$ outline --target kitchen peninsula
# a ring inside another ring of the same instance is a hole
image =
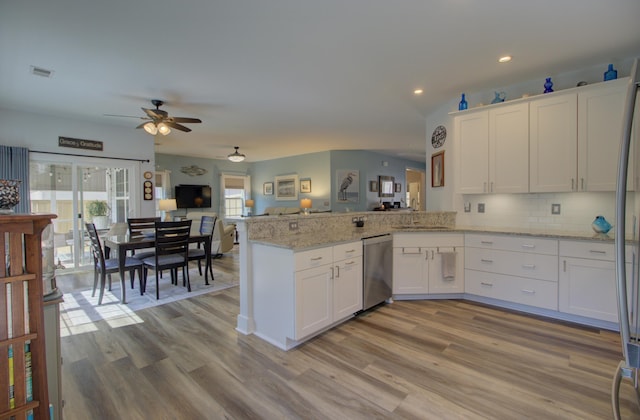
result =
[[[545,316],[617,330],[612,238],[605,235],[595,236],[591,233],[556,232],[516,229],[498,229],[456,226],[456,212],[425,212],[391,211],[271,216],[247,218],[238,223],[240,246],[240,309],[236,329],[243,334],[254,334],[286,351],[348,319],[362,308],[362,238],[391,233],[394,239],[394,265],[403,269],[394,271],[394,299],[462,298]],[[454,252],[457,256],[451,279],[445,279],[439,254]],[[356,227],[353,220],[364,219],[364,227]],[[401,281],[405,289],[396,287]]]

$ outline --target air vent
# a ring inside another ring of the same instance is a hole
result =
[[[30,66],[31,73],[34,75],[42,77],[48,78],[52,77],[54,71],[34,66]]]

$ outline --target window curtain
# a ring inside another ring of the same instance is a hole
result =
[[[15,208],[16,213],[31,213],[30,205],[29,182],[29,151],[27,148],[6,146],[0,145],[0,179],[18,180],[22,181],[19,188],[20,202]]]

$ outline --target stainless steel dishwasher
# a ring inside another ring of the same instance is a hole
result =
[[[363,311],[368,309],[392,297],[392,271],[393,258],[392,237],[388,234],[365,238],[363,240]]]

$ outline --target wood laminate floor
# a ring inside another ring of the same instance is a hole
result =
[[[66,420],[87,419],[488,419],[612,419],[610,400],[611,379],[621,356],[619,336],[613,332],[550,321],[462,301],[397,301],[355,318],[286,353],[253,336],[244,336],[234,331],[239,304],[238,287],[217,293],[203,295],[137,312],[142,323],[116,328],[101,320],[93,332],[62,338],[64,416]],[[631,384],[624,381],[622,408],[624,418],[640,418]],[[217,270],[237,270],[237,255],[230,255],[214,263]]]

